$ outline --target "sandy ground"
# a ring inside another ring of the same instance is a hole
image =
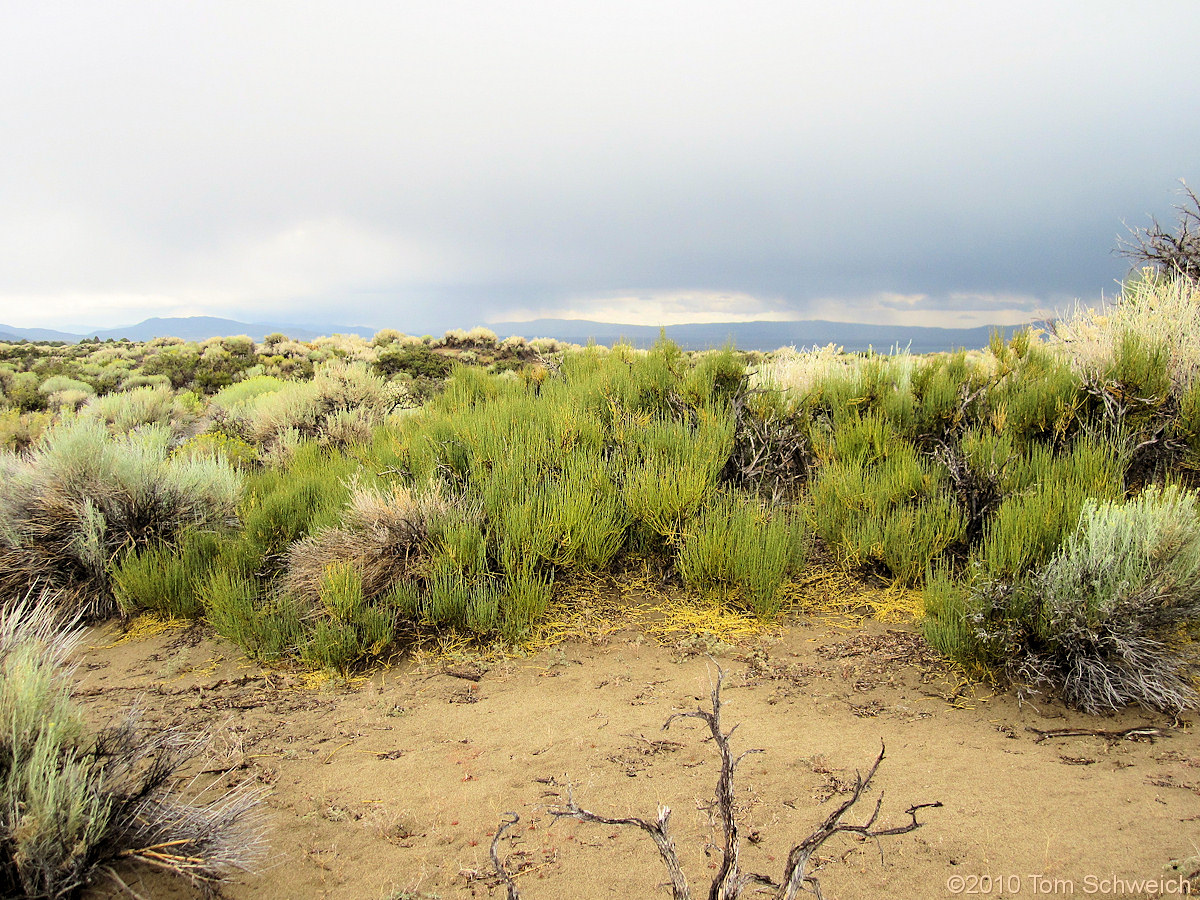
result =
[[[1177,896],[1185,877],[1200,868],[1200,739],[1193,716],[1177,723],[1136,709],[1104,720],[1069,712],[1053,701],[1026,702],[976,686],[962,690],[910,629],[868,622],[854,631],[802,621],[708,657],[659,643],[630,628],[593,642],[569,643],[533,656],[489,664],[399,665],[358,684],[330,683],[313,689],[301,675],[260,668],[200,630],[177,629],[116,645],[118,625],[91,631],[79,658],[78,694],[98,723],[139,703],[147,728],[176,724],[213,734],[203,779],[264,785],[270,852],[262,873],[237,879],[223,890],[229,898],[363,898],[367,900],[504,897],[487,858],[492,835],[509,809],[522,819],[500,845],[525,899],[670,897],[664,869],[648,836],[636,830],[559,820],[552,826],[546,809],[564,801],[569,783],[579,804],[602,815],[654,817],[659,803],[672,807],[671,828],[695,896],[706,897],[720,839],[709,811],[719,763],[701,722],[686,718],[661,731],[668,714],[706,706],[717,663],[726,671],[724,716],[736,751],[759,748],[736,772],[746,868],[779,878],[788,850],[829,814],[886,742],[886,756],[873,785],[884,792],[881,824],[903,825],[908,805],[941,800],[943,808],[922,811],[919,831],[874,842],[840,835],[823,848],[816,871],[826,898],[946,898],[958,895],[1140,897]],[[121,875],[141,897],[198,897],[189,885],[130,866]],[[1045,738],[1030,729],[1126,729],[1143,724],[1162,728],[1165,735],[1153,741],[1081,736]],[[847,818],[860,822],[879,795],[876,789]],[[129,896],[104,883],[90,898]]]

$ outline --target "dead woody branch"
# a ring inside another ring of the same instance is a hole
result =
[[[637,827],[649,834],[654,841],[671,879],[673,900],[690,900],[690,893],[686,878],[679,861],[673,841],[668,832],[668,827],[671,811],[669,807],[659,806],[657,820],[652,823],[638,817],[620,818],[611,818],[599,815],[583,809],[577,805],[569,790],[567,806],[550,809],[550,814],[556,819],[566,817],[577,819],[581,821],[612,826],[624,825]]]
[[[1129,228],[1129,238],[1119,239],[1117,252],[1139,264],[1148,265],[1167,275],[1178,274],[1193,281],[1200,279],[1200,197],[1182,181],[1182,201],[1175,207],[1179,221],[1173,231],[1161,225],[1155,218],[1151,218],[1151,226],[1144,228]]]
[[[507,887],[507,900],[519,900],[519,893],[512,874],[500,859],[498,850],[499,844],[505,833],[520,821],[520,817],[515,812],[507,812],[508,819],[497,829],[490,846],[490,855],[494,868]]]
[[[722,476],[736,485],[755,491],[775,505],[790,496],[807,477],[812,463],[811,447],[804,431],[794,419],[769,403],[754,404],[755,396],[768,393],[762,388],[750,388],[748,375],[742,381],[732,401],[735,424],[734,446]]]
[[[883,747],[865,776],[858,774],[849,796],[813,831],[789,851],[781,882],[757,873],[742,871],[740,864],[741,839],[736,811],[733,778],[738,765],[748,755],[762,750],[748,750],[735,757],[729,743],[737,725],[725,732],[721,724],[723,671],[718,667],[718,676],[711,693],[711,710],[702,709],[671,715],[663,725],[664,731],[678,718],[697,718],[706,724],[720,755],[721,763],[715,794],[715,806],[724,837],[720,863],[707,894],[708,900],[737,900],[751,884],[773,889],[774,900],[793,900],[802,889],[822,898],[819,881],[807,871],[812,858],[828,840],[839,834],[848,834],[870,839],[905,834],[922,826],[916,815],[922,809],[941,807],[941,801],[910,806],[906,811],[911,820],[897,827],[876,827],[883,799],[881,794],[863,824],[848,824],[842,821],[868,789],[884,757]],[[615,818],[600,815],[580,807],[569,790],[567,804],[548,810],[553,819],[566,818],[611,826],[631,826],[646,832],[655,843],[670,877],[673,900],[691,900],[690,889],[669,832],[670,808],[662,805],[654,822],[637,817]],[[511,876],[502,864],[496,849],[500,837],[515,821],[514,815],[497,833],[492,846],[492,857],[497,870],[508,886],[508,900],[521,900]]]

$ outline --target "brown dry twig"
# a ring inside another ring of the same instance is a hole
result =
[[[1039,743],[1049,739],[1082,736],[1089,736],[1100,737],[1110,741],[1129,740],[1147,740],[1152,742],[1155,738],[1167,736],[1165,732],[1158,727],[1146,725],[1122,730],[1108,730],[1081,728],[1067,728],[1043,730],[1027,726],[1027,731],[1037,735],[1034,742]]]
[[[910,806],[906,811],[911,820],[903,825],[885,828],[876,827],[883,799],[881,794],[865,822],[858,826],[841,821],[867,790],[884,757],[883,747],[865,776],[857,775],[849,797],[803,840],[790,849],[781,882],[757,873],[743,871],[740,866],[741,837],[736,812],[733,776],[742,758],[762,750],[748,750],[735,757],[729,743],[737,725],[725,732],[721,725],[723,672],[718,666],[718,676],[711,693],[711,709],[672,714],[663,725],[664,731],[678,718],[697,718],[706,724],[720,755],[721,763],[714,804],[719,816],[724,836],[721,860],[708,892],[708,900],[737,900],[749,884],[755,884],[774,889],[774,900],[793,900],[802,888],[821,898],[819,881],[806,871],[810,860],[827,841],[839,833],[874,839],[909,833],[922,825],[917,816],[918,810],[942,807],[941,801]],[[670,877],[673,900],[691,900],[690,889],[669,830],[671,809],[661,805],[653,822],[637,817],[607,817],[579,807],[569,787],[567,804],[548,810],[554,820],[565,818],[611,826],[631,826],[646,832],[654,842]],[[508,886],[508,900],[521,900],[511,876],[500,861],[496,848],[501,835],[516,822],[516,814],[508,813],[511,819],[499,829],[492,845],[493,864]]]
[[[904,825],[890,828],[874,829],[883,801],[882,794],[878,797],[874,809],[863,825],[848,825],[840,821],[858,801],[869,785],[885,755],[885,747],[881,744],[881,751],[865,777],[856,774],[856,782],[851,794],[824,822],[799,844],[795,845],[789,853],[782,883],[776,885],[775,900],[793,900],[800,889],[805,886],[821,899],[820,885],[815,876],[807,875],[805,870],[811,858],[827,840],[840,833],[853,834],[866,838],[875,838],[909,833],[922,825],[915,816],[920,809],[939,808],[943,805],[938,801],[910,806],[905,812],[912,820]]]
[[[1117,252],[1137,263],[1148,264],[1167,274],[1178,273],[1192,280],[1200,279],[1200,199],[1186,183],[1181,181],[1181,202],[1174,208],[1178,214],[1178,222],[1174,232],[1163,226],[1152,216],[1151,225],[1145,228],[1129,228],[1129,238],[1119,238]]]
[[[490,848],[490,854],[493,865],[497,873],[506,885],[507,889],[507,900],[520,900],[519,893],[512,875],[499,857],[498,846],[505,833],[520,821],[519,815],[511,811],[504,814],[508,817],[500,826],[493,837]]]
[[[478,682],[482,680],[484,673],[480,668],[474,665],[469,664],[462,666],[447,666],[439,673],[446,676],[474,682]]]
[[[734,446],[724,471],[725,478],[740,486],[756,491],[774,504],[781,502],[795,491],[797,486],[807,478],[813,463],[810,443],[804,429],[792,418],[768,407],[756,410],[751,408],[751,397],[768,392],[761,388],[750,388],[748,374],[742,380],[732,402],[735,424]]]
[[[657,819],[652,823],[637,817],[611,818],[593,813],[578,806],[569,788],[567,806],[552,808],[549,812],[555,819],[565,817],[574,818],[581,821],[612,826],[623,825],[636,827],[646,832],[655,843],[671,878],[673,900],[691,900],[686,878],[679,861],[673,840],[668,831],[671,809],[666,806],[659,806]],[[520,900],[511,896],[509,900]]]

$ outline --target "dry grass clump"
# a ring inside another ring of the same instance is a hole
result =
[[[793,397],[801,398],[838,381],[848,387],[850,396],[862,397],[867,395],[873,368],[885,367],[891,388],[902,393],[911,391],[913,374],[919,363],[919,358],[903,350],[896,349],[889,355],[846,353],[843,348],[832,344],[808,349],[783,348],[772,354],[751,376],[751,386],[765,390],[789,392]]]
[[[861,367],[863,360],[861,356],[845,354],[844,349],[831,343],[823,347],[814,347],[810,350],[799,350],[795,348],[783,348],[772,354],[770,359],[758,368],[752,377],[752,386],[770,390],[789,390],[801,395],[808,393],[816,386],[832,377],[853,378]]]
[[[80,634],[53,613],[59,604],[47,595],[27,597],[0,607],[0,712],[6,727],[0,731],[0,895],[21,898],[71,898],[103,874],[122,884],[112,867],[117,861],[136,860],[204,884],[215,883],[233,870],[248,870],[263,856],[263,829],[254,814],[261,792],[245,786],[221,793],[178,787],[178,770],[201,752],[207,742],[172,729],[146,734],[138,730],[136,716],[94,733],[87,729],[82,708],[70,698],[72,669],[66,661]]]
[[[1168,356],[1167,366],[1173,395],[1183,395],[1200,377],[1200,283],[1181,276],[1167,277],[1147,272],[1140,278],[1126,283],[1120,295],[1110,304],[1099,309],[1077,307],[1071,314],[1056,321],[1048,338],[1051,345],[1065,351],[1075,368],[1084,374],[1101,373],[1111,369],[1121,353],[1122,342],[1135,334],[1148,346],[1165,348]]]
[[[88,614],[104,615],[114,611],[108,587],[108,566],[121,551],[173,538],[189,526],[219,527],[232,517],[240,490],[240,475],[224,460],[173,458],[168,450],[169,436],[165,429],[151,428],[113,437],[96,421],[78,420],[51,429],[28,456],[0,453],[0,590],[19,594],[35,583],[76,591]]]
[[[311,343],[313,348],[329,355],[322,358],[336,357],[357,362],[368,362],[373,358],[375,349],[371,341],[357,334],[334,334],[336,335],[318,337]]]
[[[261,656],[294,654],[309,665],[348,674],[369,661],[380,659],[395,640],[400,619],[448,627],[463,626],[480,633],[490,632],[517,607],[511,595],[520,585],[508,584],[502,590],[481,570],[483,543],[480,516],[454,507],[433,484],[421,491],[398,486],[385,491],[352,487],[350,503],[340,522],[289,544],[285,571],[269,594],[261,596],[253,584],[234,584],[223,571],[210,579],[209,616],[217,628]],[[465,546],[474,543],[475,553]],[[257,594],[266,606],[253,599]]]
[[[397,484],[384,490],[355,486],[341,526],[321,530],[292,544],[288,551],[287,569],[280,588],[289,595],[314,602],[320,599],[323,584],[331,565],[348,563],[361,578],[364,598],[370,599],[380,596],[413,571],[424,552],[424,546],[437,524],[453,513],[453,507],[436,483],[420,490]]]
[[[361,363],[348,363],[339,360],[320,366],[311,382],[287,382],[277,386],[259,378],[263,391],[239,391],[217,402],[224,426],[253,443],[270,450],[279,450],[304,439],[314,439],[334,447],[368,441],[372,429],[405,399],[403,387],[388,382]]]

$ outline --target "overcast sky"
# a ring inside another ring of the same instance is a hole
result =
[[[1111,252],[1124,226],[1171,219],[1180,177],[1200,185],[1200,2],[1173,2],[843,2],[478,2],[49,2],[0,2],[0,322],[17,326],[112,327],[156,315],[220,315],[238,319],[394,327],[414,333],[552,315],[636,324],[806,318],[949,325],[1008,324],[1112,294],[1128,264]]]

